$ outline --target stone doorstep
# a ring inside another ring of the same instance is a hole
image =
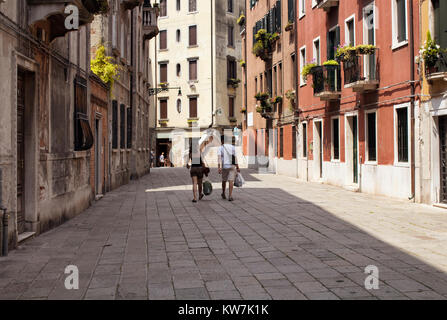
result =
[[[18,243],[19,245],[24,243],[26,241],[35,237],[36,233],[37,232],[25,232],[18,235]]]

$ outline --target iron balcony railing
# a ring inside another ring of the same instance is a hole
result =
[[[379,80],[378,69],[378,65],[377,61],[378,53],[377,48],[374,53],[361,55],[362,54],[356,54],[353,58],[343,62],[344,80],[345,85],[349,85],[354,84],[360,82],[371,82]]]
[[[314,95],[320,95],[326,93],[337,93],[341,91],[341,74],[339,65],[325,65],[321,66],[313,67],[311,72],[313,81]]]

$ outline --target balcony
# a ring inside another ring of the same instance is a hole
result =
[[[159,34],[159,29],[157,24],[157,20],[159,15],[159,8],[157,7],[152,7],[148,4],[144,3],[146,4],[143,7],[142,18],[143,28],[142,26],[143,36],[144,40],[149,40],[153,38]]]
[[[317,7],[320,8],[325,9],[323,10],[328,11],[333,7],[335,7],[339,5],[339,0],[317,0]]]
[[[323,101],[338,100],[341,95],[341,74],[339,65],[324,65],[312,68],[311,74],[312,74],[314,92],[314,96],[319,98]]]
[[[92,22],[95,14],[103,14],[108,12],[109,8],[107,0],[27,0],[29,11],[29,26],[31,27],[38,26],[46,31],[49,36],[49,41],[51,41],[58,37],[62,37],[69,32],[76,29],[67,29],[65,26],[65,21],[68,16],[65,12],[66,7],[69,5],[73,5],[77,7],[79,11],[79,26],[83,26]]]
[[[358,54],[351,59],[343,62],[344,80],[345,88],[352,88],[354,92],[360,93],[365,92],[372,91],[377,89],[379,84],[377,57],[378,57],[377,48],[374,53],[362,55]]]
[[[427,63],[424,64],[426,65],[425,72],[427,80],[431,83],[438,81],[447,81],[447,53],[441,53],[440,56],[433,65],[427,65]]]
[[[121,5],[124,10],[131,10],[143,4],[143,2],[148,2],[144,0],[121,0]]]

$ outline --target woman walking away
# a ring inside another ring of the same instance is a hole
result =
[[[204,196],[203,191],[202,193],[204,169],[208,169],[204,165],[202,160],[200,147],[197,139],[192,139],[190,146],[188,161],[186,166],[190,171],[190,175],[192,179],[193,185],[193,198],[192,202],[196,203],[198,198],[200,201]]]

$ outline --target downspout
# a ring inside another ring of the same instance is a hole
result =
[[[410,0],[409,2],[410,18],[409,16],[410,26],[410,62],[410,69],[411,91],[410,119],[410,123],[411,127],[410,129],[411,153],[411,198],[408,199],[415,202],[415,139],[415,104],[415,96],[414,98],[415,90],[415,79],[414,44],[414,36],[413,13],[414,4],[413,6],[413,0]]]
[[[134,115],[136,113],[133,107],[134,83],[134,75],[136,74],[134,71],[135,64],[134,63],[134,30],[135,32],[134,23],[134,10],[131,10],[131,41],[131,67],[130,75],[129,102],[130,106],[132,123],[131,138],[131,146],[134,150],[134,144],[136,143],[136,139],[134,139],[133,128],[137,122],[136,116],[134,122]],[[136,165],[136,159],[132,149],[131,151],[131,162],[130,160],[131,166],[131,173],[130,178],[131,180],[135,179],[137,174]],[[127,146],[127,140],[126,142],[126,148]]]
[[[294,24],[295,25],[294,30],[295,34],[294,35],[294,40],[295,62],[295,70],[292,72],[295,72],[295,101],[296,105],[294,111],[294,122],[297,127],[299,122],[299,118],[296,121],[295,118],[297,112],[299,117],[298,90],[298,75],[299,77],[298,68],[298,18],[297,20],[298,15],[297,11],[296,0],[294,2],[294,15],[295,19]],[[298,163],[299,163],[298,159],[299,159],[298,153],[298,149],[295,145],[296,155],[296,177],[298,177],[299,168]],[[298,137],[297,137],[299,130],[296,130],[295,133],[296,137],[295,144],[298,144]],[[306,166],[308,167],[308,162],[306,162]],[[305,169],[308,171],[308,168]],[[306,129],[307,131],[307,124]]]
[[[211,123],[209,127],[211,129],[214,125],[214,43],[214,39],[213,35],[214,29],[213,25],[214,21],[213,2],[213,0],[211,0],[210,3],[211,15],[210,13],[211,25],[210,31],[211,39]]]

